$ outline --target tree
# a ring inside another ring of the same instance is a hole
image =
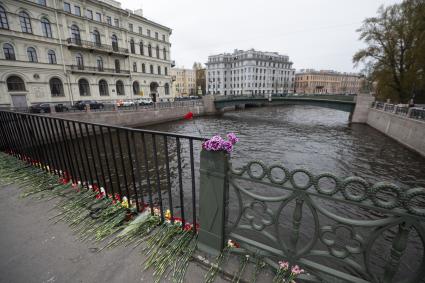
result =
[[[353,57],[353,61],[356,65],[361,62],[370,66],[372,70],[371,74],[373,79],[376,83],[376,91],[379,98],[385,99],[389,98],[396,102],[402,102],[407,103],[419,90],[423,90],[425,85],[423,72],[425,65],[425,0],[406,0],[401,3],[385,7],[380,7],[378,11],[378,16],[365,19],[362,26],[357,30],[360,34],[360,39],[366,43],[367,47],[358,51]]]

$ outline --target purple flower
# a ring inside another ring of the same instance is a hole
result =
[[[209,150],[216,151],[222,150],[221,149],[222,145],[223,141],[224,141],[222,137],[218,135],[214,136],[207,142],[209,142],[208,144]]]
[[[232,152],[233,148],[233,146],[232,142],[228,141],[223,141],[221,145],[221,149],[224,150],[229,153]]]
[[[232,144],[233,145],[239,141],[239,137],[238,139],[235,134],[232,132],[233,133],[228,133],[227,136],[228,139]]]

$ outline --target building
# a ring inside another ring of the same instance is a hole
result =
[[[199,63],[194,63],[193,69],[195,69],[196,73],[196,90],[197,94],[201,95],[205,95],[206,93],[206,68],[201,65],[203,64]]]
[[[281,55],[275,52],[264,52],[251,49],[246,51],[240,50],[236,50],[232,53],[226,53],[217,55],[209,56],[207,64],[207,94],[234,95],[266,95],[292,92],[295,71],[292,67],[292,63],[287,55]]]
[[[0,106],[11,106],[20,107],[39,102],[64,103],[72,103],[79,100],[91,100],[114,101],[118,99],[128,99],[151,95],[155,100],[168,100],[171,96],[171,77],[169,73],[172,63],[170,59],[170,41],[171,29],[149,20],[142,16],[142,10],[131,11],[122,9],[120,3],[112,0],[1,0],[0,5],[0,43],[1,47],[0,58]]]
[[[175,96],[175,97],[179,97],[190,96],[196,95],[196,70],[192,69],[178,68],[173,68],[172,70],[171,68],[171,73],[173,80],[173,92]]]
[[[334,71],[328,70],[322,70],[318,71],[311,69],[303,69],[295,75],[295,89],[296,93],[309,94],[356,94],[359,92],[361,85],[361,75],[354,73],[342,73]]]

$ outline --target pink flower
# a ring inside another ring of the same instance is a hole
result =
[[[292,267],[291,272],[292,274],[297,275],[298,275],[304,272],[303,268],[302,270],[298,265],[296,265]]]
[[[288,270],[289,268],[289,263],[285,261],[279,261],[279,266],[281,269]]]
[[[228,139],[232,144],[233,145],[239,141],[239,137],[238,139],[234,133],[228,133],[227,136]]]

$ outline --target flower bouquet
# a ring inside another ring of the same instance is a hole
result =
[[[207,151],[223,151],[229,153],[233,151],[233,147],[239,140],[234,133],[228,133],[227,136],[227,140],[223,139],[220,135],[216,135],[212,137],[213,138],[207,140],[202,143],[202,148]]]

